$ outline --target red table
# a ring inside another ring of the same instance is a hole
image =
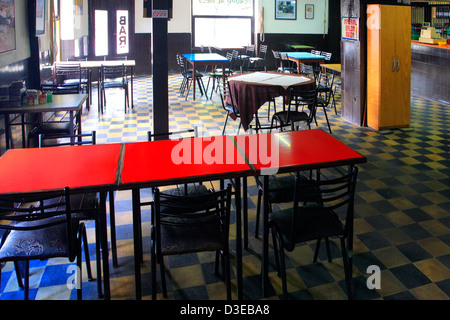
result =
[[[242,262],[241,221],[240,178],[245,176],[252,175],[254,171],[248,166],[245,160],[235,148],[232,140],[227,136],[196,138],[133,143],[129,143],[125,145],[123,168],[119,189],[132,189],[133,205],[133,221],[135,261],[136,298],[141,300],[141,284],[140,265],[141,253],[140,228],[140,188],[156,187],[194,182],[228,179],[235,179],[236,215],[236,236],[238,299],[242,299]]]
[[[299,75],[270,72],[254,72],[229,77],[230,91],[234,101],[239,111],[242,125],[246,132],[250,124],[261,106],[279,96],[287,96],[291,87],[296,87],[306,85],[314,85],[314,79]],[[232,101],[227,102],[231,104]]]
[[[366,158],[327,133],[318,128],[314,130],[295,131],[254,135],[238,136],[234,137],[237,144],[238,148],[244,152],[251,166],[256,170],[257,174],[264,175],[263,210],[263,251],[262,272],[263,290],[265,295],[268,282],[268,244],[269,230],[267,226],[269,213],[269,208],[267,196],[269,193],[269,175],[277,173],[283,173],[318,169],[341,166],[352,166],[356,164],[367,162]]]
[[[60,147],[17,149],[8,150],[0,159],[0,174],[1,178],[0,193],[4,195],[21,194],[29,194],[62,190],[67,186],[75,193],[100,192],[101,214],[100,224],[102,243],[102,253],[105,293],[105,300],[110,298],[108,253],[106,217],[106,192],[117,187],[122,144],[110,144],[108,145],[92,145],[69,147]]]

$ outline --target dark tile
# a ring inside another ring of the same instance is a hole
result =
[[[312,264],[296,268],[296,269],[306,286],[309,288],[328,283],[334,282],[334,279],[324,266],[318,263],[319,264]]]
[[[412,239],[416,241],[419,240],[430,237],[431,235],[429,232],[416,223],[412,224],[411,224],[401,227],[401,230],[406,234]]]
[[[410,242],[408,243],[402,244],[397,246],[397,249],[404,255],[412,262],[415,262],[420,260],[424,260],[432,257],[432,255],[430,254],[424,249],[416,243],[414,242]]]
[[[409,289],[415,288],[423,285],[431,283],[430,279],[427,277],[418,269],[412,264],[408,264],[390,269],[394,276],[396,276],[399,281]]]
[[[390,243],[381,235],[377,232],[367,232],[369,233],[360,234],[356,236],[371,250],[374,250],[390,246]]]

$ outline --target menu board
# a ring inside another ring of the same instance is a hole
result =
[[[359,41],[359,18],[355,17],[342,17],[342,25],[341,23],[342,29],[342,39]]]

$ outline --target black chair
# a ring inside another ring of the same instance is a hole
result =
[[[283,105],[283,111],[280,111],[274,114],[272,118],[270,129],[278,129],[283,130],[286,126],[290,126],[291,130],[295,130],[295,124],[299,122],[305,122],[308,126],[309,130],[311,128],[310,124],[315,118],[317,103],[317,88],[315,85],[314,87],[302,89],[292,88],[290,89],[287,107]],[[305,111],[303,107],[309,108],[309,112]],[[302,110],[298,109],[302,106]]]
[[[255,45],[249,45],[245,47],[245,54],[240,55],[239,58],[241,62],[241,67],[248,63],[249,58],[254,56],[255,54]]]
[[[218,85],[222,106],[226,113],[226,117],[223,128],[222,135],[224,135],[226,130],[226,126],[230,115],[236,118],[240,118],[240,114],[238,108],[236,107],[236,103],[232,94],[231,93],[230,87],[228,81],[224,84],[222,81],[218,81]],[[238,129],[238,135],[241,126],[240,122]]]
[[[208,84],[207,82],[206,92],[208,92],[209,87],[211,79],[212,79],[212,85],[210,99],[212,98],[212,93],[213,95],[214,90],[217,90],[216,82],[218,82],[222,80],[224,75],[225,76],[226,82],[229,76],[233,74],[233,54],[229,52],[229,53],[226,54],[226,59],[227,57],[228,61],[224,69],[220,68],[216,68],[213,72],[209,73]]]
[[[185,99],[186,101],[189,94],[190,86],[190,85],[193,80],[193,70],[191,70],[187,69],[182,56],[178,54],[176,55],[177,61],[177,63],[180,69],[180,71],[183,77],[183,79],[182,83],[180,87],[180,91],[181,95],[185,95]],[[206,95],[206,90],[203,81],[203,74],[197,70],[196,71],[196,80],[199,87],[202,95],[205,93]]]
[[[346,246],[346,242],[349,250],[353,249],[353,239],[354,197],[358,170],[355,166],[349,174],[340,177],[322,181],[309,181],[303,182],[297,177],[295,184],[293,207],[275,212],[270,214],[268,224],[272,234],[277,270],[281,274],[284,300],[288,298],[286,274],[285,269],[285,251],[292,252],[298,244],[323,238],[338,237],[340,241],[343,260],[348,299],[352,299],[352,259],[349,255]],[[305,196],[311,195],[313,198],[317,193],[318,188],[320,192],[320,201],[305,201]],[[345,210],[345,215],[342,219],[338,216],[337,211],[341,212]]]
[[[2,197],[0,210],[9,210],[13,208],[14,214],[0,215],[0,228],[7,231],[6,238],[2,241],[0,249],[0,261],[24,261],[24,291],[25,300],[29,299],[29,260],[44,260],[59,257],[67,257],[71,263],[76,260],[77,268],[77,296],[80,301],[82,296],[81,274],[82,270],[82,245],[84,250],[88,277],[90,281],[92,279],[85,224],[75,217],[78,213],[77,208],[72,208],[72,196],[68,187],[60,192],[42,193],[36,196],[22,197]]]
[[[86,68],[82,68],[80,64],[75,61],[70,62],[72,63],[55,63],[54,69],[55,75],[55,80],[54,84],[62,88],[66,87],[70,87],[79,86],[80,92],[84,92],[88,94],[87,107],[89,111],[90,107],[91,92],[90,83],[90,69]]]
[[[337,110],[335,100],[335,88],[334,81],[335,77],[334,73],[330,73],[325,71],[326,72],[321,72],[318,78],[317,84],[318,86],[318,94],[321,98],[325,94],[325,99],[329,93],[331,95],[331,99],[335,110],[335,114],[337,115]]]
[[[332,53],[322,51],[320,55],[324,56],[326,61],[330,61],[331,59]]]
[[[249,58],[248,61],[248,68],[251,69],[260,69],[264,67],[265,67],[265,61],[268,48],[268,46],[263,44],[261,44],[259,48],[258,55],[259,56],[254,56]]]
[[[297,69],[296,68],[292,66],[288,58],[287,54],[283,54],[278,51],[272,50],[275,61],[277,68],[277,72],[286,73],[297,73]]]
[[[120,88],[124,90],[124,107],[125,113],[130,106],[129,97],[129,79],[128,70],[126,66],[123,64],[119,66],[112,66],[102,65],[100,69],[99,80],[99,88],[98,92],[99,106],[99,112],[103,114],[103,108],[106,107],[106,89],[115,88]]]
[[[151,262],[152,284],[152,299],[156,300],[157,296],[156,271],[156,264],[160,265],[161,280],[163,297],[167,298],[167,291],[165,277],[164,256],[186,254],[197,252],[216,252],[216,274],[218,274],[219,258],[221,258],[226,286],[227,299],[231,300],[230,264],[228,239],[229,234],[231,196],[231,184],[225,189],[194,197],[183,197],[163,194],[156,188],[152,214],[151,235]],[[165,208],[163,213],[161,207]]]
[[[332,132],[327,113],[326,109],[327,109],[334,95],[333,84],[334,75],[327,73],[320,73],[318,79],[317,92],[318,90],[317,104],[317,108],[322,108],[324,113],[327,124],[330,134],[332,134]],[[317,124],[318,126],[316,118],[317,114],[316,112],[315,117],[316,126]]]
[[[100,209],[99,200],[96,193],[86,193],[84,194],[74,194],[71,198],[71,208],[79,208],[79,214],[75,217],[81,220],[91,221],[95,221],[96,250],[97,264],[98,294],[102,297],[101,276],[101,265],[100,260],[101,256],[100,249],[100,235],[99,231],[100,217]],[[43,134],[39,135],[39,148],[46,147],[80,146],[83,145],[96,145],[96,130],[89,133],[80,134],[64,137],[66,138],[55,139],[52,137],[47,137]],[[116,238],[115,227],[114,204],[114,194],[111,190],[110,195],[110,215],[111,237],[112,256],[114,266],[118,266],[117,259]]]

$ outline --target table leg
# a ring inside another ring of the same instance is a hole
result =
[[[133,90],[134,92],[133,87],[134,89],[133,85],[134,71],[134,67],[131,67],[131,103],[132,109],[134,109],[134,105]]]
[[[133,221],[133,227],[134,249],[135,276],[136,300],[142,300],[141,279],[141,273],[140,269],[141,259],[141,250],[142,250],[141,246],[140,222],[140,189],[132,189],[132,199]]]
[[[100,194],[100,211],[101,209],[100,218],[100,234],[101,238],[102,260],[103,268],[104,290],[104,296],[105,300],[110,300],[110,284],[108,252],[107,226],[106,211],[106,191],[101,191]]]
[[[5,133],[5,144],[6,150],[10,149],[11,132],[10,123],[10,114],[4,114]]]
[[[196,66],[195,62],[192,63],[193,67],[192,78],[193,85],[192,89],[193,87],[193,100],[195,100],[196,88]],[[189,94],[189,92],[186,93]]]
[[[235,212],[236,226],[236,258],[237,280],[237,299],[242,301],[243,297],[243,289],[242,285],[243,281],[242,268],[242,234],[241,211],[241,198],[240,177],[235,178],[235,204],[236,208]]]
[[[75,134],[74,125],[74,116],[73,111],[71,111],[69,112],[70,118],[69,116],[70,122],[70,135],[73,136]],[[71,137],[71,144],[74,144],[75,140],[74,142],[74,138],[75,137]],[[77,118],[78,120],[78,117]]]
[[[264,181],[263,184],[263,213],[262,217],[263,235],[263,244],[262,273],[261,271],[262,277],[262,283],[263,297],[267,297],[267,288],[269,284],[268,274],[269,242],[268,215],[269,217],[269,204],[268,200],[269,190],[269,177],[270,176],[266,175],[262,177]]]

